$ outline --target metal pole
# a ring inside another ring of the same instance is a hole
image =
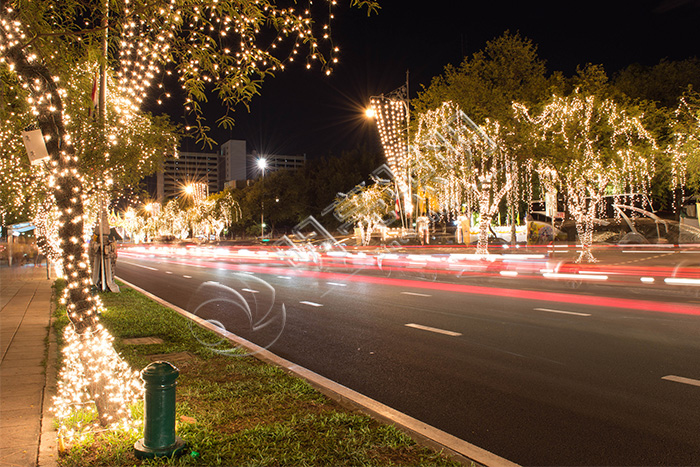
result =
[[[103,215],[103,209],[104,209],[102,193],[100,193],[100,203],[99,222],[98,226],[100,243],[100,261],[99,265],[100,269],[100,274],[101,290],[104,291],[106,290],[106,277],[105,264],[104,243],[103,234],[104,230]]]
[[[409,71],[407,68],[406,73],[406,97],[405,101],[406,113],[406,153],[407,163],[409,158],[410,134],[410,110],[409,77]],[[408,200],[412,203],[412,192],[410,172],[410,164],[406,163],[406,180]],[[406,209],[406,204],[404,201],[402,208],[405,220],[405,228],[411,230],[412,225],[411,225],[409,213]]]
[[[264,187],[265,167],[263,167],[262,170],[262,180],[261,201],[261,242],[264,238],[264,192],[265,194]]]
[[[98,110],[100,123],[104,125],[105,120],[106,98],[106,70],[108,55],[108,28],[109,6],[109,0],[104,0],[104,11],[102,19],[103,34],[102,39],[102,54],[100,66],[100,93]]]

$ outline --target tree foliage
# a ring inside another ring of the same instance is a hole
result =
[[[90,267],[83,238],[91,180],[97,181],[100,189],[115,183],[105,169],[124,176],[125,184],[134,174],[124,162],[139,152],[125,149],[149,133],[160,145],[165,122],[151,119],[141,113],[142,105],[162,77],[173,73],[184,91],[186,108],[195,116],[194,134],[204,143],[209,142],[201,107],[211,90],[230,109],[239,102],[247,103],[258,91],[263,79],[294,61],[316,62],[329,73],[338,50],[330,38],[330,14],[327,8],[321,16],[311,9],[300,9],[294,0],[282,5],[270,0],[172,0],[166,3],[143,0],[68,0],[58,3],[52,0],[13,0],[0,4],[0,74],[11,77],[14,88],[3,87],[4,96],[17,98],[8,105],[14,106],[2,123],[13,130],[26,124],[27,111],[42,133],[51,159],[46,179],[57,210],[59,244],[68,283],[63,297],[74,328],[85,344],[100,328],[98,314],[100,303],[90,292]],[[103,426],[124,418],[126,412],[112,378],[102,376],[112,370],[102,357],[115,354],[111,346],[100,350],[92,348],[80,360]],[[92,107],[90,75],[100,61],[113,83],[107,90],[111,111],[105,113],[96,130],[83,120],[84,125],[75,125]],[[377,8],[374,0],[349,0],[350,5]],[[103,56],[100,44],[108,33],[107,56]],[[233,124],[228,112],[218,123],[225,126]],[[317,7],[332,7],[336,1],[320,2]],[[137,165],[140,171],[149,167]]]
[[[642,100],[653,101],[664,108],[673,109],[677,106],[680,98],[690,85],[693,89],[700,89],[700,58],[690,58],[682,61],[671,61],[664,59],[654,66],[643,66],[639,64],[633,64],[617,73],[613,80],[614,86],[630,98]]]
[[[654,172],[657,147],[654,138],[644,127],[640,119],[610,99],[576,92],[570,96],[553,96],[550,102],[536,115],[532,115],[524,105],[514,104],[518,116],[525,123],[535,142],[537,166],[541,181],[552,191],[565,192],[569,211],[575,221],[583,249],[578,261],[594,261],[590,251],[594,222],[604,194],[647,193]]]
[[[561,88],[562,80],[559,74],[548,76],[546,64],[537,54],[537,46],[529,39],[522,37],[519,33],[513,34],[507,30],[503,35],[486,43],[484,49],[466,58],[459,66],[447,65],[443,74],[434,78],[428,87],[421,92],[413,104],[418,113],[436,109],[444,102],[451,101],[458,105],[475,123],[481,123],[486,118],[503,122],[511,117],[511,104],[514,100],[530,104],[538,102],[553,88]]]
[[[700,193],[700,94],[689,90],[681,98],[671,120],[672,136],[672,142],[668,147],[667,152],[671,159],[672,181],[674,187],[687,187],[695,193]]]

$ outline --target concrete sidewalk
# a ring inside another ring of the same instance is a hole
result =
[[[40,443],[42,432],[42,416],[47,380],[53,385],[55,380],[55,369],[46,364],[48,355],[49,329],[51,310],[52,281],[47,278],[46,266],[0,266],[0,354],[2,358],[0,365],[0,466],[39,466]],[[54,448],[48,460],[40,465],[55,464]]]

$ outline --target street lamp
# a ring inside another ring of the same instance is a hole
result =
[[[406,84],[387,95],[374,96],[370,97],[370,104],[365,111],[365,116],[376,121],[382,147],[388,164],[394,176],[394,181],[398,198],[404,198],[398,203],[401,215],[402,226],[410,228],[409,220],[413,211],[409,154],[409,138],[408,125],[410,118],[408,75],[407,71]]]
[[[264,180],[265,170],[267,166],[267,160],[262,157],[257,160],[257,164],[258,168],[262,171],[262,178],[261,211],[261,240],[264,239],[264,184]]]

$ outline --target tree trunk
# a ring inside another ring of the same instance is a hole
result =
[[[62,265],[67,284],[64,297],[69,318],[76,332],[83,343],[90,345],[95,336],[102,335],[97,333],[98,309],[97,301],[91,294],[91,278],[89,261],[83,237],[84,213],[84,199],[83,186],[77,159],[74,148],[71,144],[63,123],[63,110],[62,97],[57,84],[44,64],[38,58],[30,62],[25,55],[25,49],[15,46],[7,51],[7,61],[14,65],[16,73],[23,81],[32,83],[32,87],[43,99],[35,99],[39,126],[45,139],[47,151],[51,158],[51,166],[53,170],[49,183],[53,188],[54,197],[60,214],[58,234],[60,239]],[[100,368],[83,356],[83,366],[93,384],[91,388],[92,395],[98,409],[101,423],[105,424],[116,410],[105,389],[106,381],[97,374]],[[95,351],[90,346],[87,355]]]
[[[488,255],[488,242],[489,226],[491,221],[491,217],[485,209],[481,209],[480,215],[480,219],[478,240],[476,252],[477,255]]]
[[[578,263],[590,263],[597,262],[597,260],[593,255],[591,251],[593,240],[593,230],[592,223],[590,218],[591,216],[587,214],[583,219],[576,219],[576,227],[580,242],[581,242],[581,251],[575,262]]]

